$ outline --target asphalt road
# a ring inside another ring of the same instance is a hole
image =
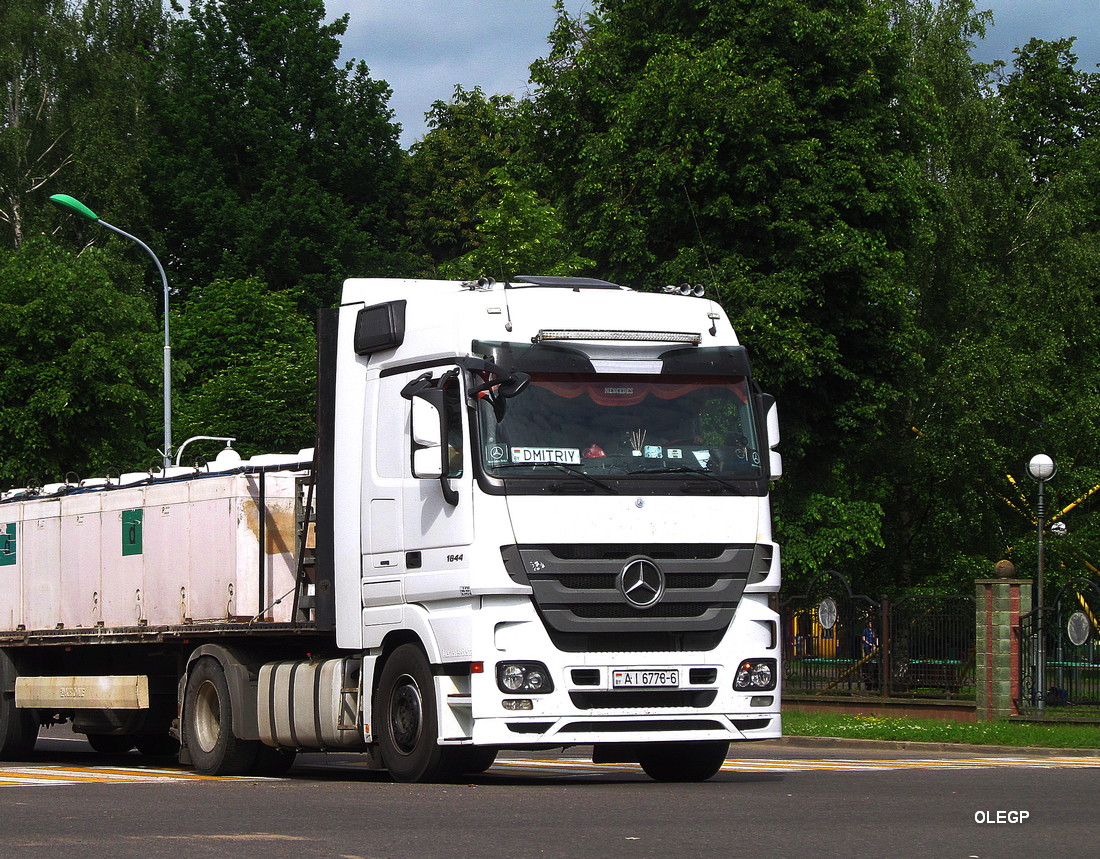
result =
[[[887,750],[873,747],[735,746],[722,772],[706,784],[658,785],[632,766],[595,766],[578,754],[518,755],[505,753],[487,774],[457,785],[400,785],[362,767],[354,755],[302,755],[286,779],[207,779],[164,762],[155,765],[137,755],[97,756],[82,741],[60,737],[42,740],[33,761],[0,764],[0,856],[37,857],[300,857],[694,857],[781,856],[936,857],[1095,856],[1100,850],[1096,797],[1100,779],[1100,758]]]

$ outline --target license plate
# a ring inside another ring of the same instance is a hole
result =
[[[635,687],[658,688],[679,688],[679,669],[639,669],[637,670],[617,670],[613,672],[613,688],[631,688]]]

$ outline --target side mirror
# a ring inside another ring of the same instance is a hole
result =
[[[776,449],[780,442],[780,428],[776,400],[770,395],[764,395],[764,402],[767,410],[766,415],[766,427],[769,449],[769,471],[771,480],[775,480],[781,477],[783,472],[782,456]]]
[[[423,447],[413,450],[412,469],[414,477],[422,479],[439,479],[443,477],[443,472],[441,462],[441,453],[440,446],[434,447]]]
[[[413,476],[420,479],[439,479],[444,500],[454,507],[458,502],[458,493],[452,487],[448,479],[448,448],[444,440],[449,436],[448,416],[445,404],[446,393],[444,388],[431,385],[429,373],[411,382],[403,388],[402,395],[411,401],[411,428],[412,468]]]
[[[442,391],[435,388],[424,388],[412,394],[411,431],[413,447],[412,469],[415,477],[425,479],[436,479],[442,477],[444,473],[443,428]]]
[[[426,396],[434,392],[430,389],[415,393],[411,400],[412,404],[411,423],[413,443],[422,448],[438,448],[442,445],[441,412],[436,404]]]

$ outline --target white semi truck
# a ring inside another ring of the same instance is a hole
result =
[[[771,533],[769,482],[781,474],[775,402],[754,383],[744,349],[717,303],[694,295],[644,293],[590,278],[525,277],[509,283],[379,279],[346,280],[341,307],[320,314],[317,447],[289,457],[222,458],[206,465],[7,491],[0,499],[0,759],[15,759],[32,749],[41,726],[69,722],[102,752],[175,753],[205,774],[278,773],[301,751],[362,751],[399,781],[439,780],[489,768],[498,750],[592,745],[594,761],[637,763],[659,780],[703,780],[717,773],[731,742],[779,737],[779,626],[768,600],[779,588],[779,552]]]

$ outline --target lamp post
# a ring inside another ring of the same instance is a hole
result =
[[[55,194],[49,198],[51,202],[63,210],[100,225],[136,243],[151,256],[161,277],[163,292],[164,318],[163,371],[163,420],[164,432],[162,456],[162,466],[166,471],[171,465],[172,440],[171,435],[171,356],[169,322],[169,292],[167,279],[164,269],[156,255],[149,246],[136,237],[102,220],[90,209],[78,200],[66,194]]]
[[[1031,458],[1027,465],[1028,475],[1038,483],[1038,496],[1036,512],[1037,526],[1037,545],[1038,553],[1035,595],[1037,611],[1037,640],[1035,669],[1036,673],[1037,707],[1041,714],[1045,708],[1045,698],[1044,694],[1046,661],[1045,656],[1044,617],[1044,526],[1045,508],[1044,489],[1045,483],[1055,475],[1058,466],[1050,456],[1039,453]]]

